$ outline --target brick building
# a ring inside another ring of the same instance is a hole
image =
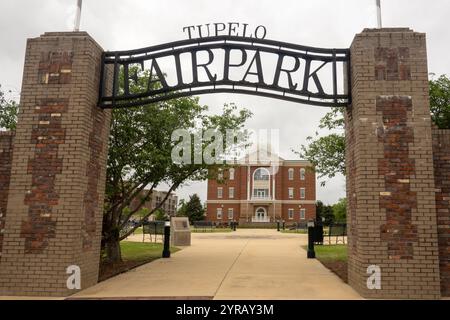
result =
[[[270,155],[271,161],[251,161],[252,156],[248,156],[240,161],[234,166],[219,173],[217,179],[208,179],[207,206],[207,221],[227,222],[235,220],[244,223],[267,223],[282,220],[289,222],[304,222],[315,218],[316,212],[315,204],[316,200],[316,179],[314,170],[309,162],[302,160],[286,160],[279,157]]]
[[[167,215],[172,216],[176,214],[178,203],[178,196],[174,193],[170,193],[167,199],[164,203],[161,208]],[[166,191],[160,191],[154,190],[151,195],[149,200],[141,207],[146,209],[153,210],[156,206],[160,204],[162,200],[166,197],[167,193]],[[143,190],[140,196],[137,196],[131,203],[130,208],[136,208],[143,196],[147,194],[148,190]]]

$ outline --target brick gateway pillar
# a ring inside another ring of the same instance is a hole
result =
[[[351,47],[351,80],[352,104],[347,111],[346,142],[348,147],[346,153],[349,239],[349,284],[366,298],[440,298],[439,262],[433,166],[431,120],[429,106],[427,59],[425,35],[406,29],[367,29],[356,36]],[[367,268],[372,265],[381,267],[381,290],[367,288]]]
[[[28,40],[25,61],[19,119],[14,142],[11,176],[0,260],[0,295],[65,296],[76,292],[66,288],[66,268],[72,264],[81,268],[81,287],[85,288],[97,283],[102,222],[102,212],[105,184],[106,160],[110,118],[110,113],[97,107],[102,49],[86,32],[71,33],[47,33],[38,38]]]

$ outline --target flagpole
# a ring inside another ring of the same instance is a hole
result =
[[[81,13],[82,5],[82,0],[78,0],[77,3],[77,10],[75,19],[74,28],[74,32],[78,32],[80,28]]]
[[[382,23],[381,6],[381,0],[376,0],[377,10],[377,16],[378,28],[381,29],[382,27]]]

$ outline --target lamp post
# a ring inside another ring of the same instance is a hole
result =
[[[307,222],[308,232],[308,244],[307,257],[308,259],[312,259],[315,258],[314,243],[314,222],[315,221],[311,220]]]
[[[164,246],[162,256],[164,258],[170,258],[170,253],[171,255],[170,248],[170,221],[166,221],[164,227]]]

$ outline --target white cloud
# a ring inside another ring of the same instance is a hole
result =
[[[183,26],[213,22],[245,22],[254,26],[262,24],[267,27],[269,39],[320,47],[349,47],[355,34],[367,27],[374,27],[376,22],[375,9],[375,0],[248,0],[244,1],[170,0],[159,1],[135,0],[84,0],[81,29],[87,31],[107,50],[131,49],[178,40],[186,38],[182,31]],[[47,31],[71,31],[76,0],[1,0],[0,5],[0,85],[16,92],[20,91],[26,39],[38,36]],[[284,158],[295,157],[290,150],[304,144],[306,136],[313,135],[326,109],[255,97],[236,95],[215,94],[201,97],[201,103],[210,105],[213,111],[217,111],[224,102],[232,102],[252,110],[254,115],[248,126],[252,128],[280,128],[281,154]],[[429,71],[437,74],[450,73],[450,62],[448,58],[448,31],[447,22],[450,10],[447,0],[424,1],[420,0],[382,1],[384,26],[407,26],[419,32],[426,32],[428,37]],[[318,187],[318,198],[330,203],[345,195],[343,177],[338,177],[329,182],[325,188]],[[205,199],[206,183],[196,183],[179,191],[182,198],[196,191]]]

